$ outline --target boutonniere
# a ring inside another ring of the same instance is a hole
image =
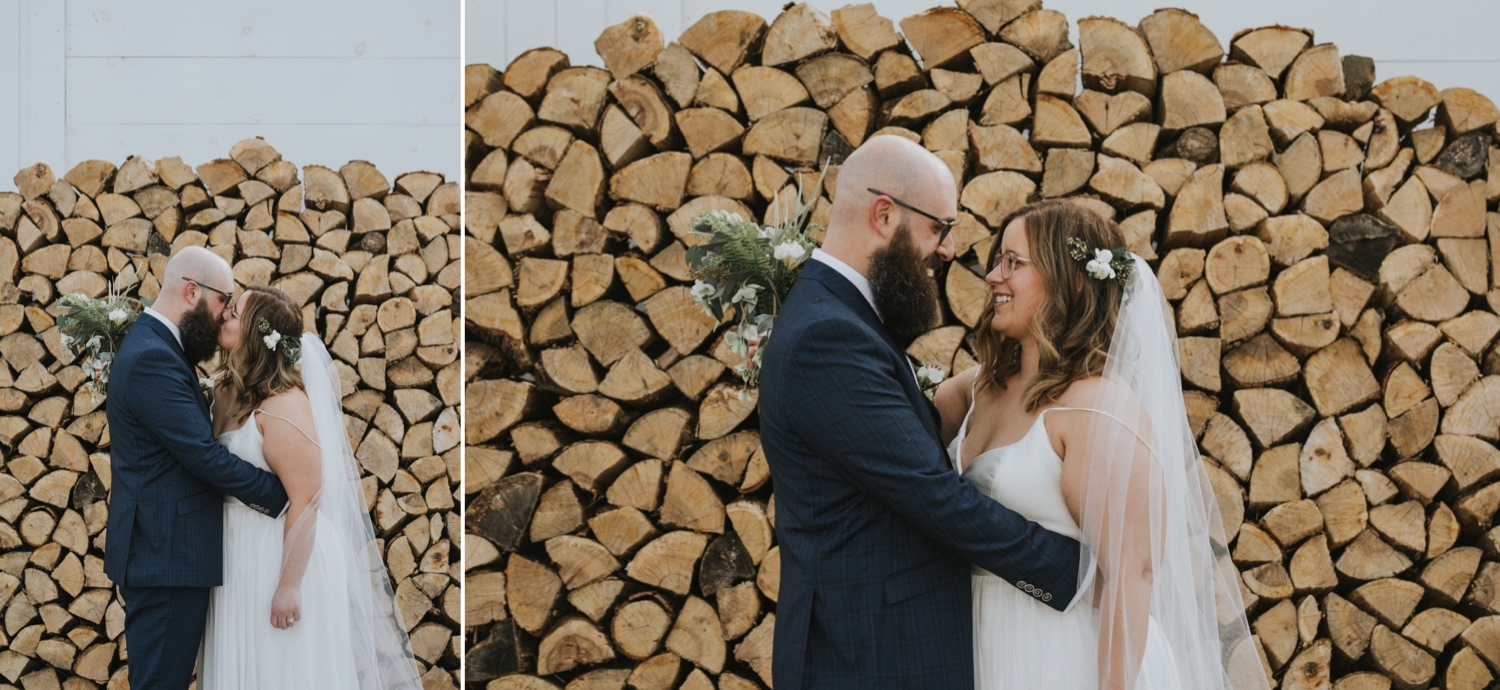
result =
[[[946,376],[945,372],[938,366],[924,364],[916,369],[917,380],[923,393],[929,400],[933,399],[937,389]]]
[[[214,389],[215,383],[213,379],[208,377],[200,377],[198,380],[200,391],[210,403],[213,398],[212,394]]]

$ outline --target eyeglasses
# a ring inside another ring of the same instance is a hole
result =
[[[185,278],[186,281],[195,284],[204,289],[223,296],[227,302],[232,299],[232,295],[228,293],[212,287],[198,280],[190,278]]]
[[[893,196],[872,188],[866,188],[870,193],[888,198],[897,205],[932,220],[940,227],[938,244],[941,245],[946,239],[956,224],[958,220],[945,220],[911,205]]]
[[[1006,251],[998,257],[997,265],[1001,280],[1009,280],[1016,270],[1021,264],[1031,264],[1032,260],[1021,257],[1012,251]]]

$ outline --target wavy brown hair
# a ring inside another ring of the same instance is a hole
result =
[[[248,295],[244,311],[240,314],[241,336],[239,343],[228,352],[222,368],[226,374],[226,381],[235,393],[229,411],[232,418],[240,422],[266,399],[289,390],[304,388],[299,367],[286,361],[284,346],[272,351],[266,344],[259,325],[263,319],[270,328],[280,333],[283,340],[300,338],[303,328],[300,310],[287,294],[276,288],[256,285],[245,288]]]
[[[1038,349],[1039,361],[1038,373],[1022,393],[1022,402],[1028,413],[1046,402],[1055,402],[1073,382],[1102,374],[1124,291],[1117,280],[1091,279],[1085,271],[1085,261],[1073,260],[1066,240],[1077,237],[1089,247],[1109,249],[1125,246],[1123,233],[1115,223],[1078,204],[1062,200],[1046,200],[1029,204],[1011,213],[998,225],[1001,233],[1015,220],[1021,218],[1031,251],[1030,266],[1041,272],[1047,289],[1028,329]],[[992,298],[982,313],[975,352],[980,363],[979,384],[983,389],[999,390],[1020,371],[1020,342],[995,331],[991,326],[995,306]],[[993,270],[999,257],[1001,241],[997,235],[986,262],[986,275]]]

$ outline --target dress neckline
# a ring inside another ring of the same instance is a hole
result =
[[[1060,408],[1049,408],[1041,410],[1022,436],[1011,442],[987,448],[976,454],[967,466],[962,462],[963,444],[967,434],[967,427],[974,411],[977,406],[977,400],[973,400],[959,431],[954,456],[954,460],[960,475],[981,458],[991,453],[1007,449],[1018,445],[1030,437],[1047,411]],[[1049,442],[1048,449],[1052,450]],[[1051,454],[1056,455],[1055,451]]]
[[[233,429],[222,432],[215,437],[217,439],[226,437],[236,433],[248,427],[254,426],[254,416],[259,410],[254,408],[247,417],[245,422],[240,426]],[[259,433],[258,427],[256,427],[257,433]]]

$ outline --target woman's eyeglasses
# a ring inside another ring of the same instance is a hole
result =
[[[1012,251],[1006,251],[998,257],[996,265],[999,270],[1001,280],[1008,280],[1020,265],[1032,263],[1032,260],[1021,257]]]

